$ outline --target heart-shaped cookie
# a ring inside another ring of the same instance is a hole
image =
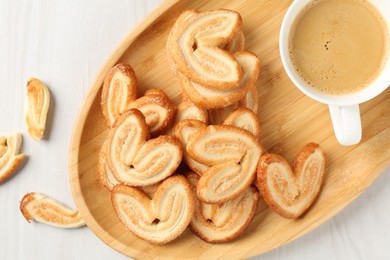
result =
[[[108,137],[108,144],[106,147],[106,162],[114,177],[120,182],[133,186],[144,186],[153,184],[158,182],[173,174],[181,162],[183,151],[181,143],[176,137],[163,135],[149,141],[150,134],[143,115],[138,109],[131,109],[124,112],[115,122],[109,132]]]
[[[247,131],[234,126],[226,125],[211,125],[206,128],[202,128],[191,136],[186,147],[188,155],[194,160],[209,167],[209,169],[202,174],[197,187],[197,195],[203,202],[213,204],[221,204],[238,196],[255,180],[256,168],[259,158],[264,152],[261,145],[252,134]]]
[[[116,185],[113,189],[111,199],[116,214],[123,224],[132,232],[139,237],[153,243],[162,244],[168,243],[180,235],[186,228],[191,220],[194,210],[195,200],[191,185],[184,176],[174,175],[163,181],[154,194],[153,199],[150,199],[146,194],[135,188],[120,184]]]
[[[236,198],[225,203],[221,204],[207,204],[202,202],[196,198],[195,210],[190,225],[191,230],[204,241],[211,243],[224,243],[232,240],[240,235],[249,225],[256,212],[259,196],[257,188],[250,186]],[[194,173],[190,173],[186,175],[195,191],[200,177]]]
[[[212,11],[200,12],[193,10],[186,11],[181,14],[175,23],[166,42],[168,58],[175,72],[179,71],[186,77],[196,83],[222,90],[228,90],[237,86],[242,77],[242,70],[231,53],[223,49],[235,36],[241,29],[242,19],[238,13],[233,11],[220,9]]]
[[[6,137],[0,137],[0,183],[4,182],[13,175],[16,171],[23,163],[24,158],[26,157],[25,154],[20,154],[19,151],[22,141],[22,134],[16,134]]]
[[[311,205],[319,193],[321,186],[325,170],[326,162],[325,154],[318,144],[310,143],[303,147],[294,161],[292,170],[283,157],[273,154],[266,154],[260,158],[257,169],[257,181],[261,194],[268,206],[281,216],[288,218],[296,218],[302,215]]]

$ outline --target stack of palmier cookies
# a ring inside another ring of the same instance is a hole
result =
[[[167,40],[167,53],[170,64],[182,88],[184,102],[189,102],[200,109],[207,111],[208,120],[197,118],[181,120],[176,124],[174,134],[182,141],[184,152],[184,160],[193,172],[187,174],[196,194],[196,207],[190,226],[194,233],[207,242],[218,243],[230,241],[242,233],[249,224],[255,214],[259,198],[259,191],[251,184],[255,181],[257,163],[264,150],[259,142],[260,126],[257,115],[257,92],[256,83],[260,70],[260,62],[256,55],[245,50],[245,38],[241,28],[242,22],[241,16],[236,12],[228,10],[220,10],[201,12],[190,10],[182,13],[175,23]]]
[[[260,71],[260,62],[256,55],[245,50],[245,41],[241,17],[236,11],[220,10],[201,12],[193,10],[183,12],[176,21],[167,40],[167,55],[170,65],[182,88],[182,102],[176,107],[163,91],[151,88],[140,98],[138,94],[138,83],[133,69],[127,64],[118,64],[110,70],[103,84],[101,109],[110,131],[101,148],[98,167],[100,179],[103,185],[111,190],[111,199],[116,214],[129,230],[139,237],[154,243],[164,244],[178,237],[189,225],[192,231],[203,240],[212,243],[223,243],[233,240],[247,228],[255,215],[260,195],[273,211],[285,217],[298,218],[311,204],[319,192],[325,167],[325,155],[317,144],[306,145],[297,158],[293,171],[281,156],[266,153],[260,142],[260,124],[257,114],[258,106],[256,82]],[[185,164],[191,170],[177,173],[180,164]]]

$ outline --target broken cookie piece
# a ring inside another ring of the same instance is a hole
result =
[[[40,80],[35,78],[31,78],[27,83],[27,97],[26,122],[29,134],[35,140],[40,140],[43,136],[45,130],[47,114],[49,109],[50,103],[50,94],[48,89]]]
[[[7,137],[1,136],[0,139],[0,183],[4,182],[16,173],[17,169],[20,168],[23,163],[23,161],[26,156],[25,154],[19,154],[19,150],[22,142],[22,134],[15,134]]]
[[[85,225],[85,223],[78,212],[68,207],[62,203],[47,196],[41,193],[32,192],[25,195],[20,203],[20,209],[23,215],[29,223],[32,220],[49,225],[61,228],[77,228]]]

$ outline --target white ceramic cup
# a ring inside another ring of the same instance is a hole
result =
[[[284,18],[280,32],[279,43],[280,53],[283,65],[289,77],[296,86],[306,95],[317,101],[328,105],[333,126],[336,137],[339,143],[346,146],[356,144],[360,142],[362,134],[361,120],[360,115],[359,104],[367,101],[375,97],[385,90],[390,84],[390,56],[387,61],[380,75],[367,87],[358,92],[348,95],[337,96],[324,94],[310,87],[297,73],[292,63],[289,53],[289,34],[295,20],[302,9],[313,0],[295,0],[289,8]],[[389,28],[390,22],[390,0],[369,0],[378,10],[386,21]]]

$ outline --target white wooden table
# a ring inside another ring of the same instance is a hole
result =
[[[75,0],[39,1],[0,0],[0,134],[8,134],[18,131],[22,132],[24,139],[23,150],[29,157],[25,166],[14,178],[0,186],[0,259],[125,259],[125,257],[104,244],[87,228],[72,230],[62,230],[35,223],[28,224],[19,212],[19,201],[26,192],[39,191],[54,197],[73,207],[74,205],[69,186],[67,166],[69,145],[73,124],[83,99],[93,79],[112,51],[126,34],[146,15],[159,4],[162,0],[82,1]],[[390,168],[388,168],[367,191],[343,211],[331,220],[307,235],[289,244],[253,259],[390,259]],[[48,140],[36,142],[29,138],[24,121],[25,82],[32,76],[41,78],[51,89],[53,117],[49,121],[50,134]]]

